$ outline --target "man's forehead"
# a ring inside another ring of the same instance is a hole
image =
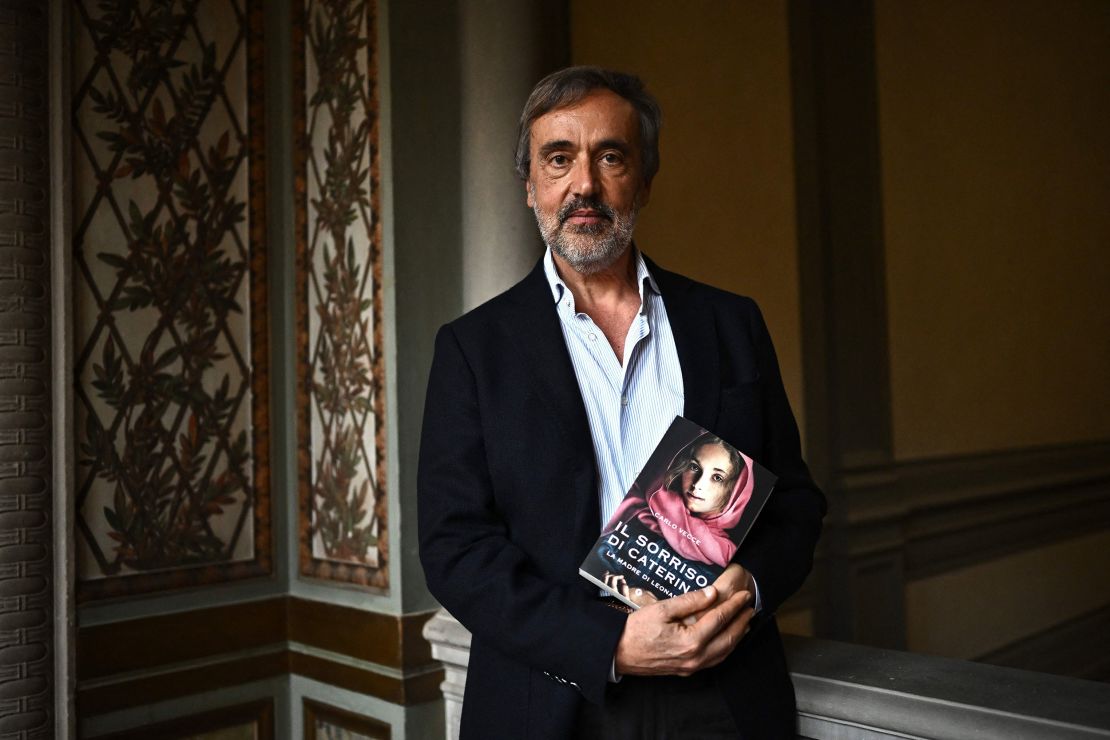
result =
[[[608,138],[619,137],[633,144],[639,140],[639,123],[635,108],[628,100],[605,88],[591,91],[578,100],[552,109],[537,117],[531,124],[532,143],[533,147],[544,144],[535,138],[544,134],[557,135],[559,129],[587,127]]]

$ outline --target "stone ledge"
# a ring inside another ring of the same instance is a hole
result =
[[[866,739],[920,737],[957,740],[974,740],[1052,737],[1066,739],[1110,738],[1110,685],[984,664],[789,635],[784,638],[798,701],[800,736],[817,740]],[[444,662],[446,678],[441,687],[446,701],[447,738],[457,739],[470,642],[469,632],[443,609],[425,625],[423,635],[432,642],[432,656]]]

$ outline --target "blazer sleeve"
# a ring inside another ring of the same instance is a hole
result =
[[[812,567],[814,551],[821,531],[826,505],[824,497],[814,482],[801,456],[799,433],[783,385],[775,351],[763,317],[754,301],[750,301],[749,327],[757,369],[763,385],[762,403],[763,445],[761,464],[778,476],[778,481],[756,523],[734,558],[754,576],[758,584],[763,609],[771,614],[792,594],[800,588]]]
[[[545,578],[526,553],[513,542],[511,524],[497,507],[494,492],[499,483],[491,475],[483,426],[483,412],[475,376],[456,333],[449,324],[438,332],[425,405],[417,482],[420,554],[429,589],[445,608],[477,637],[496,644],[498,650],[525,664],[573,683],[589,701],[602,702],[614,653],[627,616],[600,603],[586,588],[557,583]],[[535,491],[536,496],[558,493]]]

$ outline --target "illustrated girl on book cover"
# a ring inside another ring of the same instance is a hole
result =
[[[661,534],[676,553],[688,559],[724,567],[729,563],[738,546],[728,534],[739,522],[752,495],[754,480],[751,459],[711,433],[705,432],[696,437],[675,455],[658,485],[646,495],[628,495],[614,515],[612,521],[626,521],[636,517],[651,531]]]
[[[752,460],[721,439],[683,419],[677,418],[607,525],[592,555],[583,563],[582,574],[634,608],[711,583],[732,559],[743,536],[738,529],[755,491],[755,473]]]

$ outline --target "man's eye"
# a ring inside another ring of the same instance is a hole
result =
[[[605,164],[615,165],[619,164],[623,161],[621,156],[618,153],[610,152],[603,155],[602,160]]]
[[[554,154],[549,159],[549,163],[553,165],[559,166],[563,166],[567,164],[569,160],[567,156],[562,154]]]

